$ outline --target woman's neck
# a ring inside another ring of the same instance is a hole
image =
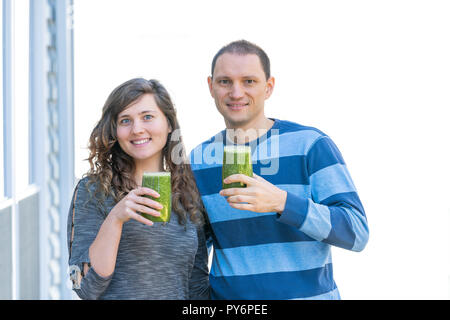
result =
[[[164,171],[163,163],[163,159],[161,157],[160,161],[145,161],[147,162],[139,161],[135,161],[135,171],[134,175],[135,181],[138,186],[141,186],[142,182],[142,177],[144,172],[159,172]]]

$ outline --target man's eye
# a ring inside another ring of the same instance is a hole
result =
[[[247,83],[245,84],[252,84],[256,82],[252,79],[248,79],[244,81]]]
[[[230,84],[230,80],[224,79],[222,79],[218,81],[220,83],[218,84],[226,85]]]

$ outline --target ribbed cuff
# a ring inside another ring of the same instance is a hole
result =
[[[295,227],[298,229],[302,226],[303,222],[305,221],[308,210],[309,204],[309,200],[306,198],[299,197],[289,192],[287,192],[286,202],[284,211],[278,215],[278,221]]]

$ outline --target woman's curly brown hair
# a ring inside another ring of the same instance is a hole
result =
[[[191,221],[198,224],[204,224],[204,208],[189,164],[186,160],[185,149],[179,133],[180,128],[176,116],[176,111],[167,90],[156,80],[148,80],[140,78],[136,78],[125,82],[113,90],[107,99],[103,108],[101,118],[93,130],[89,140],[89,146],[90,154],[88,158],[90,169],[86,175],[89,179],[88,184],[97,183],[96,199],[99,192],[101,200],[111,195],[117,203],[132,190],[137,187],[134,177],[135,167],[134,160],[121,149],[117,140],[117,117],[125,108],[145,94],[153,94],[157,104],[169,122],[172,132],[168,135],[166,144],[163,149],[163,161],[166,170],[171,172],[172,194],[172,209],[178,216],[178,221],[185,225],[188,213]]]

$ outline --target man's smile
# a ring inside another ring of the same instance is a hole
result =
[[[241,110],[248,106],[250,104],[246,103],[237,103],[233,102],[235,103],[226,103],[227,107],[231,109],[232,110],[236,111]]]

